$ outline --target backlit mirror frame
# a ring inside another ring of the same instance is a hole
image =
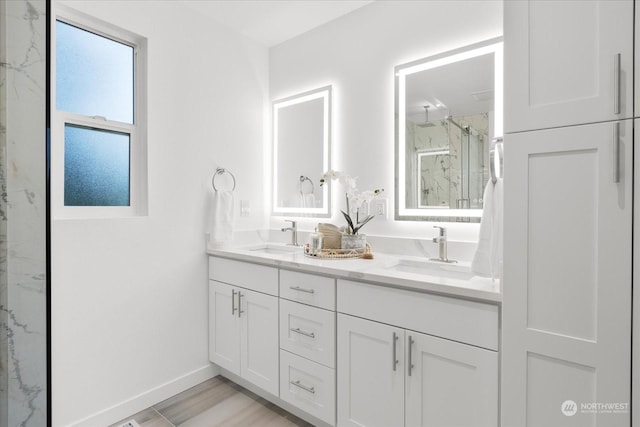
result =
[[[503,37],[498,37],[404,64],[395,66],[395,220],[477,222],[482,215],[482,209],[423,208],[407,208],[406,193],[406,100],[406,77],[412,74],[488,54],[493,54],[494,60],[494,118],[493,127],[494,133],[491,138],[503,137]]]
[[[282,109],[318,99],[323,99],[323,108],[322,127],[323,131],[322,140],[322,173],[331,169],[332,98],[332,85],[322,87],[281,99],[272,102],[272,119],[273,127],[272,146],[273,150],[272,155],[272,215],[277,216],[310,217],[316,217],[327,218],[331,216],[331,185],[319,187],[321,175],[308,177],[316,188],[320,187],[322,192],[322,206],[316,208],[279,206],[278,179],[278,169],[280,160],[279,153],[279,114]]]

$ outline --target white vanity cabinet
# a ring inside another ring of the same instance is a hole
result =
[[[546,1],[529,0],[524,1],[505,1],[504,6],[504,55],[505,59],[504,72],[504,125],[506,133],[623,119],[633,117],[633,26],[634,0]]]
[[[345,280],[338,280],[337,368],[338,372],[338,426],[450,426],[458,425],[481,426],[498,426],[498,307],[494,305],[366,284]],[[478,327],[479,335],[467,330]],[[435,332],[443,335],[439,336],[429,335]]]
[[[503,309],[502,423],[506,426],[526,425],[537,426],[561,425],[574,426],[597,425],[630,426],[629,411],[611,414],[580,410],[580,403],[605,402],[630,403],[631,354],[633,129],[631,120],[625,120],[506,135],[505,148],[505,234]],[[567,399],[576,402],[579,412],[569,418],[560,411],[561,406]]]
[[[249,381],[259,387],[277,396],[279,392],[278,300],[277,294],[278,284],[278,270],[274,268],[232,260],[210,257],[209,304],[209,357],[212,362]]]
[[[331,425],[335,424],[335,402],[336,390],[335,375],[336,340],[335,285],[335,278],[287,270],[282,269],[280,276],[280,398],[285,401]]]

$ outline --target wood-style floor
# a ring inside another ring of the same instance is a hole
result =
[[[251,426],[278,427],[308,427],[313,426],[260,397],[223,377],[218,376],[191,388],[154,406],[122,420],[110,427],[118,427],[130,420],[134,420],[142,427],[201,427],[228,426],[247,427]]]

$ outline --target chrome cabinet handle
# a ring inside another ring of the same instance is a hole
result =
[[[315,394],[315,388],[313,387],[308,387],[302,384],[301,383],[298,379],[297,381],[290,381],[290,385],[291,384],[304,390],[310,393]]]
[[[308,289],[302,288],[298,286],[290,286],[289,289],[306,293],[312,294],[316,293],[314,289]]]
[[[244,312],[241,308],[241,299],[243,296],[239,290],[238,292],[238,317],[240,318],[242,313],[244,313]]]
[[[415,342],[411,336],[409,336],[408,353],[408,376],[411,376],[412,372],[412,368],[414,367],[412,360],[412,346],[414,342]]]
[[[290,328],[290,331],[299,334],[312,338],[315,338],[315,334],[312,332],[306,332],[302,330],[299,328]]]
[[[613,94],[614,110],[613,108],[614,114],[620,114],[620,89],[621,67],[621,54],[617,52],[614,56],[614,90]]]
[[[393,371],[396,371],[398,362],[400,361],[397,359],[397,342],[399,338],[396,333],[397,332],[393,332],[393,338],[392,336],[393,341],[392,344],[393,348],[393,352],[392,359],[393,359],[392,364]]]
[[[613,183],[620,183],[620,170],[619,166],[620,146],[620,131],[619,127],[620,123],[616,121],[613,128]]]
[[[235,303],[235,297],[236,293],[240,293],[233,290],[232,291],[232,297],[231,301],[232,311],[232,316],[234,315],[236,310]]]

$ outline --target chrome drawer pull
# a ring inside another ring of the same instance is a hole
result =
[[[614,105],[613,110],[614,114],[620,114],[620,104],[621,106],[620,97],[620,91],[621,69],[621,55],[622,54],[618,53],[614,55],[614,82],[613,95]]]
[[[236,310],[235,303],[235,296],[237,292],[234,290],[232,290],[232,297],[231,301],[232,309],[232,316],[234,315]]]
[[[308,289],[302,288],[298,286],[290,286],[289,289],[306,293],[312,294],[316,293],[314,289]]]
[[[244,313],[244,310],[242,310],[241,299],[243,296],[239,290],[238,292],[238,317],[240,318],[242,313]]]
[[[414,368],[413,362],[412,359],[412,346],[414,342],[415,342],[411,336],[409,336],[408,355],[408,376],[412,376],[412,368]]]
[[[397,363],[398,365],[399,361],[397,358],[397,348],[396,350],[397,344],[398,338],[399,338],[395,331],[394,333],[393,331],[392,343],[393,349],[392,361],[392,365],[393,371],[396,371]]]
[[[308,387],[302,384],[301,384],[299,380],[295,381],[290,381],[290,385],[291,384],[304,390],[310,393],[315,394],[315,388],[313,387]]]
[[[613,130],[613,183],[620,183],[620,135],[619,122],[615,122]]]
[[[306,332],[302,330],[299,328],[290,328],[290,331],[293,332],[306,336],[311,338],[315,338],[315,334],[312,332]]]

